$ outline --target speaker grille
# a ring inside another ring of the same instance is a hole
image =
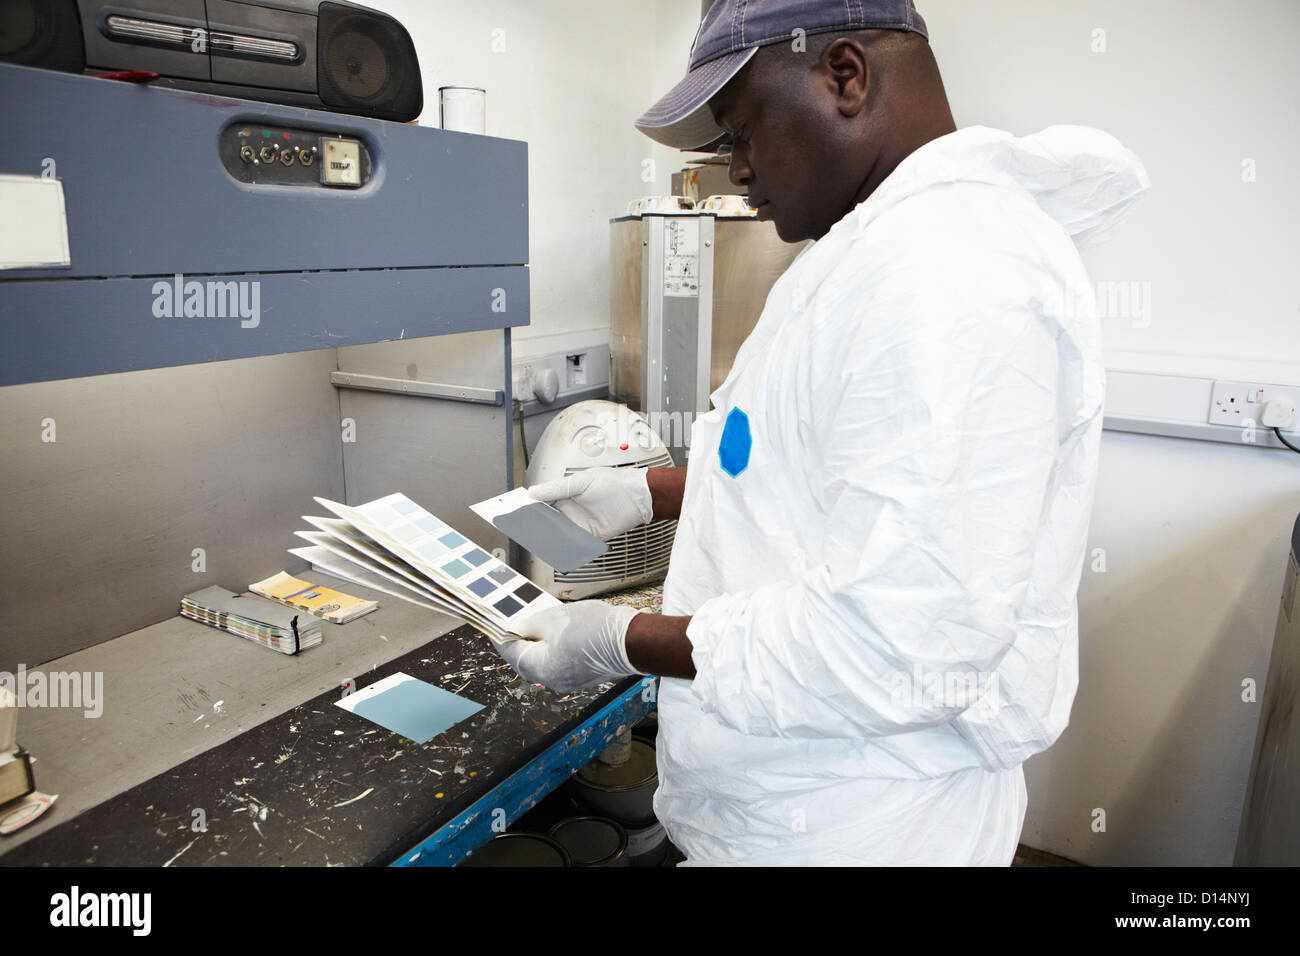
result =
[[[0,0],[0,60],[26,65],[79,73],[85,69],[84,47],[79,15],[75,0]]]
[[[395,19],[376,12],[325,2],[318,9],[317,61],[320,98],[327,106],[348,112],[405,122],[417,118],[424,104],[417,56],[409,34]]]

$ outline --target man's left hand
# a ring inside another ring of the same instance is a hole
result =
[[[517,634],[534,640],[515,640],[499,645],[497,651],[526,681],[543,684],[557,693],[568,693],[608,681],[641,673],[628,660],[625,641],[629,623],[641,610],[592,600],[564,604],[529,615],[517,627]]]

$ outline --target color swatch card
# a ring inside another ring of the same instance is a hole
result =
[[[344,578],[373,587],[376,580],[385,582],[382,590],[424,606],[432,606],[469,622],[499,642],[515,638],[514,625],[536,611],[560,605],[558,600],[399,492],[355,507],[319,498],[315,499],[334,514],[334,518],[305,517],[317,530],[296,532],[311,545],[312,562]]]
[[[300,532],[295,533],[331,556],[343,568],[333,572],[363,585],[376,578],[390,582],[388,590],[392,591],[392,585],[398,586],[395,595],[468,621],[498,640],[510,639],[503,629],[478,611],[434,583],[418,576],[414,571],[396,571],[395,562],[376,560],[369,549],[362,552],[323,532]],[[321,519],[308,518],[309,522]]]
[[[456,724],[483,709],[482,705],[400,672],[342,698],[336,705],[417,743],[425,743]]]
[[[562,572],[572,572],[606,553],[608,545],[576,524],[552,506],[536,499],[523,487],[469,506],[471,510],[556,570]]]
[[[431,610],[442,611],[445,609],[429,600],[422,599],[409,592],[403,592],[398,585],[386,578],[340,559],[332,551],[320,546],[311,546],[288,549],[289,553],[308,561],[312,566],[313,571],[326,573],[347,579],[377,591],[398,597]]]
[[[487,619],[506,629],[514,622],[543,607],[556,606],[559,602],[445,523],[399,493],[352,508],[320,498],[315,500],[352,525],[358,531],[440,590],[484,615]]]
[[[334,623],[343,624],[376,609],[379,604],[295,578],[282,571],[266,579],[249,585],[249,590],[253,593],[303,611]]]

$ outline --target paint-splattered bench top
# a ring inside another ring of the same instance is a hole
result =
[[[298,706],[266,708],[261,714],[280,713],[247,729],[73,814],[68,812],[65,789],[40,830],[19,844],[0,845],[0,865],[362,865],[389,863],[564,736],[636,681],[562,697],[522,681],[493,651],[487,639],[465,625],[396,656],[351,672],[358,688],[400,671],[477,701],[485,708],[422,746],[336,707],[337,683]],[[186,638],[255,669],[261,678],[274,666],[291,669],[315,660],[313,670],[330,672],[358,637],[374,643],[383,629],[394,644],[412,646],[398,627],[420,609],[391,600],[377,612],[330,631],[325,644],[291,659],[187,620],[163,621],[170,639],[183,627]],[[231,703],[209,712],[210,689],[195,721],[167,720],[167,747],[180,727],[202,741],[201,720],[215,723],[245,702],[243,692],[230,688]],[[62,783],[42,777],[41,752],[87,751],[66,736],[58,737],[48,728],[27,746],[37,755],[37,786],[57,793]],[[92,740],[99,758],[144,765],[160,756],[137,751],[149,746],[149,735],[141,732],[136,747]],[[133,684],[149,684],[119,670],[106,672],[105,715]],[[645,598],[639,591],[633,599],[653,608],[657,594]],[[94,722],[77,715],[83,729]]]

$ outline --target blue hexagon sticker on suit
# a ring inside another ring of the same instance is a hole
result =
[[[733,478],[738,477],[748,466],[752,445],[748,415],[738,407],[733,407],[727,416],[719,444],[718,455],[721,468]]]

